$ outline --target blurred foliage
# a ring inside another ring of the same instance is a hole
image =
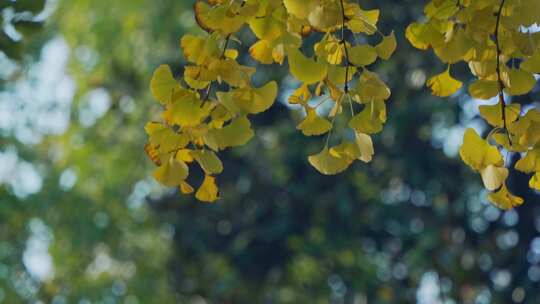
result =
[[[0,22],[3,26],[3,28],[0,32],[0,50],[9,57],[16,60],[21,60],[23,53],[23,46],[22,37],[19,36],[27,37],[32,35],[42,28],[42,21],[36,20],[36,16],[45,8],[46,0],[4,0],[0,2]]]
[[[382,13],[383,32],[395,29],[400,43],[395,58],[376,68],[394,92],[389,104],[389,123],[382,134],[375,137],[378,156],[371,165],[356,164],[338,177],[323,177],[310,167],[304,157],[321,149],[317,141],[306,139],[295,130],[301,114],[280,102],[253,122],[257,137],[247,146],[224,153],[225,173],[219,178],[223,198],[214,205],[202,204],[157,186],[149,176],[152,165],[144,156],[144,122],[158,115],[159,106],[147,95],[150,72],[161,63],[172,64],[176,76],[182,74],[184,62],[178,51],[178,40],[184,32],[195,30],[190,1],[142,0],[59,0],[37,41],[32,51],[42,60],[51,42],[62,41],[69,47],[68,74],[74,85],[67,113],[68,126],[60,132],[45,132],[38,124],[27,132],[43,133],[39,140],[26,141],[16,127],[6,127],[6,121],[16,124],[17,119],[5,119],[4,93],[19,94],[21,101],[30,98],[16,89],[20,84],[7,85],[0,96],[0,192],[0,299],[5,303],[157,303],[441,303],[441,298],[448,303],[540,303],[540,210],[535,203],[539,197],[525,187],[527,176],[511,175],[509,187],[529,202],[515,211],[502,212],[489,205],[473,172],[461,165],[455,156],[451,138],[461,138],[465,126],[483,127],[474,103],[460,94],[446,101],[432,96],[423,87],[426,76],[441,68],[433,57],[415,51],[404,39],[405,25],[420,17],[423,4],[417,1],[376,1]],[[296,84],[286,77],[286,66],[263,66],[253,79],[257,84],[276,79],[284,89]],[[31,179],[18,173],[29,166],[40,175],[40,190],[26,193],[19,188]],[[240,34],[241,41],[253,42],[254,36],[247,30]],[[537,90],[522,98],[524,103],[539,99]],[[22,77],[32,84],[31,68],[24,68]],[[16,166],[8,167],[7,156],[16,154]],[[466,66],[455,66],[456,76],[465,75]],[[34,113],[34,120],[41,121],[41,110]],[[254,61],[244,56],[242,63],[252,65]],[[37,101],[33,100],[22,111],[28,111]],[[376,3],[365,3],[365,8],[374,8]],[[245,45],[235,44],[245,54]],[[56,90],[67,88],[53,83]],[[280,99],[286,100],[287,88]],[[37,91],[36,96],[50,93]]]

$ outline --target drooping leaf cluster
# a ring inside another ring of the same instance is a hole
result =
[[[289,98],[289,103],[299,105],[305,110],[305,118],[297,127],[306,136],[327,135],[322,152],[309,157],[309,162],[322,174],[336,174],[346,169],[356,160],[371,161],[374,150],[370,135],[380,132],[386,120],[386,101],[390,96],[390,90],[377,74],[367,68],[379,59],[388,60],[397,47],[394,33],[385,36],[377,28],[379,10],[364,11],[356,2],[344,0],[311,0],[223,1],[196,1],[195,14],[198,23],[208,34],[203,36],[185,35],[180,42],[185,59],[189,62],[180,81],[174,78],[169,66],[161,66],[155,71],[151,83],[152,94],[164,107],[162,121],[147,123],[146,130],[149,136],[146,152],[158,167],[153,176],[164,185],[174,187],[179,186],[182,193],[196,192],[188,182],[190,164],[197,163],[205,173],[205,178],[195,195],[200,201],[213,202],[219,197],[214,176],[222,172],[223,166],[216,153],[226,148],[244,145],[254,136],[249,117],[265,111],[275,102],[278,89],[276,82],[270,82],[259,88],[254,87],[250,80],[256,69],[239,64],[236,60],[239,52],[230,45],[239,41],[235,34],[245,27],[249,28],[258,39],[249,49],[250,56],[261,64],[283,63],[287,60],[291,74],[301,83]],[[342,142],[331,146],[331,136],[337,118],[347,118],[349,130],[342,130]],[[380,35],[379,41],[375,46],[365,43],[356,43],[350,38],[358,35]],[[324,34],[311,50],[302,50],[304,40],[320,33]],[[332,105],[325,110],[322,105],[328,102]]]
[[[427,83],[435,96],[447,97],[454,94],[462,87],[463,83],[450,75],[451,65],[461,62],[467,63],[471,74],[476,78],[468,87],[469,96],[478,99],[490,99],[497,97],[499,103],[492,105],[483,105],[479,107],[480,116],[493,128],[485,140],[472,129],[466,131],[460,153],[462,159],[470,167],[480,173],[485,187],[490,193],[487,198],[497,206],[503,209],[509,209],[523,203],[523,199],[510,193],[506,185],[509,172],[505,165],[504,151],[523,153],[525,157],[516,163],[515,169],[533,175],[529,184],[532,189],[540,190],[540,112],[532,107],[511,102],[513,97],[527,94],[532,91],[536,84],[535,74],[540,74],[540,33],[531,28],[536,24],[540,24],[540,1],[530,0],[483,0],[479,1],[435,0],[426,4],[424,12],[428,21],[421,23],[413,23],[407,28],[406,37],[416,48],[424,50],[432,49],[440,60],[448,65],[446,71],[429,79]]]

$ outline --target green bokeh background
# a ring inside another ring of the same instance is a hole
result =
[[[389,120],[383,132],[375,137],[376,159],[369,165],[358,162],[343,174],[331,177],[319,175],[307,162],[306,156],[320,150],[322,139],[306,138],[295,128],[302,114],[286,106],[287,95],[296,84],[287,74],[287,66],[262,66],[254,77],[255,83],[277,80],[281,88],[280,98],[271,110],[254,118],[255,138],[246,146],[223,153],[225,172],[218,179],[222,197],[217,204],[203,204],[158,185],[151,179],[152,163],[144,156],[144,123],[160,114],[158,105],[150,98],[148,84],[152,71],[161,63],[171,64],[176,75],[181,75],[184,63],[178,44],[183,33],[201,33],[194,23],[192,1],[152,0],[0,0],[4,27],[0,37],[0,139],[0,303],[199,303],[423,303],[540,303],[540,220],[539,197],[527,189],[527,176],[512,172],[509,188],[526,199],[525,206],[504,213],[488,204],[477,175],[462,164],[456,155],[464,129],[471,126],[487,132],[487,128],[477,116],[479,103],[461,93],[446,99],[433,97],[424,87],[426,77],[444,69],[432,54],[416,51],[404,40],[405,25],[422,17],[423,1],[360,1],[365,8],[381,8],[381,30],[387,34],[394,28],[400,45],[394,58],[375,67],[394,92],[388,104]],[[244,45],[234,44],[244,53],[255,37],[247,29],[238,34]],[[529,103],[540,99],[538,89],[514,102]],[[466,66],[457,65],[456,76],[467,82]],[[256,65],[246,54],[240,60],[246,65]],[[513,163],[520,155],[509,155]]]

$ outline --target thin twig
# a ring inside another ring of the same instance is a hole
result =
[[[346,63],[344,86],[344,90],[347,95],[349,91],[348,82],[350,64],[349,55],[346,38],[345,37],[345,26],[346,18],[344,4],[343,0],[340,0],[342,17],[341,37],[341,41],[340,42],[344,47]]]
[[[212,87],[214,83],[214,81],[211,81],[209,85],[207,87],[204,95],[203,95],[201,107],[204,106],[205,102],[209,99]],[[228,34],[226,37],[223,49],[221,54],[219,58],[220,60],[224,60],[229,43],[230,42],[231,34]]]
[[[501,104],[501,108],[503,124],[503,128],[506,132],[508,137],[509,145],[512,146],[512,142],[510,136],[507,126],[506,115],[506,105],[504,95],[504,90],[505,86],[502,80],[501,71],[500,65],[501,65],[500,59],[502,51],[501,51],[499,35],[500,26],[503,8],[506,0],[502,0],[499,7],[497,15],[496,25],[494,37],[495,38],[497,58],[496,59],[496,70],[498,78],[499,90],[499,103]]]

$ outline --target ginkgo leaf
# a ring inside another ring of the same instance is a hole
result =
[[[179,188],[182,194],[190,194],[194,192],[194,188],[191,185],[184,181],[183,180],[180,184]]]
[[[161,153],[165,153],[181,148],[183,148],[188,145],[189,139],[183,134],[176,133],[172,128],[163,123],[150,122],[146,124],[145,129],[146,132],[149,136],[149,142],[158,149]]]
[[[312,84],[318,82],[322,80],[326,77],[327,73],[327,64],[317,62],[310,58],[305,57],[298,49],[292,48],[288,50],[288,58],[290,70],[292,75],[297,79],[302,82],[306,84]]]
[[[515,169],[522,172],[527,173],[540,172],[540,149],[535,149],[528,151],[525,156],[518,161],[515,166]]]
[[[256,13],[259,7],[258,3],[250,3],[246,4],[232,3],[232,5],[212,6],[203,1],[196,1],[194,8],[196,20],[200,27],[208,31],[219,31],[225,34],[230,34],[238,31],[243,26],[245,22],[252,18]]]
[[[356,132],[355,139],[354,141],[343,141],[340,145],[330,148],[330,154],[336,156],[344,157],[348,158],[352,160],[360,160],[367,163],[371,162],[374,152],[373,144],[370,136],[366,134]]]
[[[352,162],[350,158],[344,155],[332,154],[326,146],[320,153],[313,155],[309,156],[308,159],[310,164],[321,173],[327,175],[334,175],[342,172],[349,167]]]
[[[255,114],[263,112],[270,108],[274,102],[277,96],[278,89],[276,81],[271,81],[262,87],[253,89],[253,88],[238,91],[234,94],[236,103],[238,107],[251,114]]]
[[[530,180],[529,182],[529,186],[530,188],[535,190],[540,191],[540,172],[536,172]]]
[[[393,31],[387,36],[383,36],[383,38],[381,42],[375,47],[377,53],[379,57],[385,60],[388,60],[392,55],[395,51],[397,47],[397,43],[394,31]]]
[[[379,18],[380,14],[380,10],[363,10],[356,4],[352,4],[354,5],[349,6],[346,13],[348,18],[347,27],[354,33],[364,33],[369,35],[373,34],[377,32],[377,25]]]
[[[206,37],[200,37],[192,35],[186,35],[181,38],[180,45],[183,51],[184,56],[187,60],[196,64],[200,65],[207,62],[211,57],[216,56],[219,52],[218,42],[214,38],[214,36]]]
[[[218,189],[215,182],[215,178],[209,175],[206,175],[203,181],[203,182],[197,191],[195,195],[195,196],[199,201],[203,202],[207,202],[211,203],[216,201],[219,198],[218,193]]]
[[[196,150],[190,152],[193,157],[199,164],[206,174],[212,175],[216,174],[220,174],[223,170],[223,166],[221,160],[217,156],[215,152],[208,150]]]
[[[156,100],[163,104],[167,104],[170,103],[175,92],[181,89],[179,83],[175,80],[170,68],[168,65],[160,65],[155,71],[152,77],[151,82],[151,90],[152,94]]]
[[[383,129],[383,124],[386,120],[386,107],[383,101],[375,101],[367,104],[363,111],[356,115],[349,121],[348,126],[353,129],[360,133],[371,134],[379,133]]]
[[[167,106],[167,110],[163,114],[167,122],[172,125],[175,124],[183,126],[194,126],[200,124],[204,118],[208,116],[210,112],[210,104],[206,104],[205,106],[201,106],[203,102],[194,94],[186,94],[181,98],[176,100]]]
[[[366,134],[356,132],[356,139],[355,141],[358,147],[359,147],[360,153],[359,159],[366,163],[371,161],[373,158],[374,153],[374,149],[372,140],[370,136]]]
[[[443,45],[433,48],[436,54],[444,63],[453,64],[460,61],[464,60],[467,55],[471,50],[473,46],[473,43],[464,30],[458,28],[458,29],[451,32],[450,38],[445,41]]]
[[[204,140],[205,144],[215,151],[230,147],[240,146],[245,144],[254,136],[254,132],[251,128],[251,124],[247,118],[242,116],[234,120],[228,125],[220,129],[215,129],[209,130],[207,134],[204,136]]]
[[[447,97],[452,95],[458,91],[462,86],[462,82],[455,79],[450,75],[450,71],[448,68],[446,71],[431,78],[427,81],[427,85],[431,88],[433,95],[441,97]]]
[[[345,83],[345,79],[346,75],[347,74],[347,82],[351,81],[353,79],[355,72],[356,74],[357,68],[353,66],[349,66],[348,74],[346,73],[346,67],[332,65],[328,67],[328,69],[327,76],[328,80],[335,84],[341,85]]]
[[[488,196],[488,200],[492,203],[499,208],[506,210],[511,209],[522,204],[523,204],[524,200],[520,197],[514,195],[509,192],[505,184],[503,184],[500,190],[494,193],[490,193]]]
[[[171,158],[161,166],[157,168],[154,172],[154,176],[157,181],[166,186],[178,186],[188,177],[189,173],[189,169],[185,162],[183,162],[175,158]]]
[[[469,68],[473,74],[475,76],[481,79],[486,80],[489,76],[497,74],[496,73],[496,60],[487,60],[483,61],[470,61],[468,64]],[[496,81],[494,78],[492,81]]]
[[[375,48],[370,45],[364,44],[366,45],[359,45],[349,48],[349,59],[352,64],[359,66],[366,66],[372,64],[377,58],[377,52]]]
[[[519,69],[513,69],[502,73],[502,78],[505,84],[504,91],[508,94],[514,96],[524,95],[532,90],[536,84],[536,80],[532,73]]]
[[[314,48],[316,54],[318,58],[322,58],[332,65],[336,65],[341,64],[345,55],[345,45],[339,41],[333,36],[329,36],[333,37],[322,41],[316,44]]]
[[[438,47],[443,45],[445,40],[443,35],[430,23],[421,24],[419,23],[411,23],[406,30],[406,37],[409,42],[416,48],[424,50],[432,46]]]
[[[540,73],[540,51],[537,51],[529,58],[523,61],[520,66],[521,69],[528,72],[538,74]]]
[[[285,30],[285,24],[280,20],[276,18],[271,14],[262,17],[256,18],[249,20],[249,25],[251,29],[257,38],[266,41],[271,42],[282,36]]]
[[[273,50],[268,42],[264,40],[259,40],[254,44],[250,47],[249,52],[252,58],[263,64],[270,64],[274,62],[273,54]]]
[[[499,93],[499,84],[497,81],[483,80],[475,80],[469,87],[469,93],[473,98],[482,99],[489,99],[495,96]]]
[[[317,5],[310,11],[307,17],[310,25],[314,28],[318,30],[323,32],[327,32],[341,25],[341,10],[338,6],[331,2],[326,2],[328,3],[318,1]]]
[[[500,102],[494,105],[483,105],[479,107],[479,111],[481,116],[491,125],[495,127],[500,127],[501,129],[504,125],[502,117],[502,108]],[[516,104],[505,105],[505,116],[506,124],[510,124],[510,123],[515,121],[520,116],[521,106],[522,105]]]
[[[480,172],[485,188],[490,191],[494,191],[500,188],[507,178],[509,173],[508,169],[504,167],[499,167],[492,165],[488,165],[488,166],[480,170]]]
[[[498,166],[502,166],[504,162],[501,153],[496,147],[492,146],[478,135],[474,129],[468,128],[465,133],[463,144],[460,149],[460,155],[463,161],[472,168],[479,171],[490,165]]]
[[[328,132],[332,128],[332,124],[328,120],[321,117],[317,115],[316,111],[312,108],[308,108],[307,115],[303,121],[297,126],[297,129],[301,130],[304,135],[309,136],[314,136],[323,134]]]
[[[355,96],[357,97],[357,101],[363,103],[370,102],[373,100],[386,100],[391,96],[391,92],[387,85],[381,80],[377,74],[364,69],[362,73],[359,78],[358,83],[354,91]]]
[[[300,19],[305,19],[314,8],[316,3],[316,1],[312,0],[283,0],[283,3],[289,13]]]

